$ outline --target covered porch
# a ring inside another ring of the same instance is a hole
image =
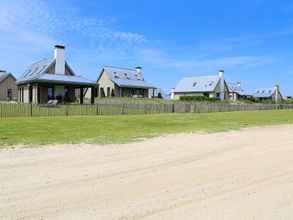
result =
[[[45,104],[50,101],[55,100],[62,104],[71,103],[75,103],[84,104],[85,100],[86,93],[90,92],[90,104],[94,104],[95,99],[96,95],[96,83],[86,83],[88,84],[83,83],[79,84],[73,83],[61,83],[39,82],[33,82],[26,85],[19,85],[18,89],[19,95],[19,101],[25,103],[41,104]]]

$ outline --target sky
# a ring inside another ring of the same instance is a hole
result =
[[[174,87],[183,76],[192,76],[217,74],[220,69],[224,69],[226,80],[230,82],[240,81],[245,89],[252,90],[263,88],[271,88],[278,83],[284,95],[293,95],[293,1],[279,0],[237,0],[206,1],[183,0],[179,1],[161,0],[125,0],[121,1],[107,0],[91,1],[73,0],[0,0],[0,68],[13,73],[16,77],[20,77],[29,65],[39,60],[53,56],[53,49],[55,44],[64,44],[66,48],[66,56],[69,63],[78,75],[83,75],[95,81],[103,66],[107,65],[132,68],[138,66],[142,66],[145,79],[151,83],[167,91]]]

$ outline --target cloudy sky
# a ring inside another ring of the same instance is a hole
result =
[[[106,0],[93,1],[75,0],[0,0],[0,69],[5,69],[13,73],[18,77],[22,74],[28,65],[41,59],[52,56],[54,44],[63,43],[67,48],[67,59],[76,72],[89,78],[95,80],[103,65],[109,65],[127,67],[142,66],[146,79],[159,87],[167,90],[175,86],[179,79],[184,76],[216,74],[219,69],[225,69],[227,81],[241,81],[244,87],[250,90],[258,88],[268,88],[278,84],[286,95],[293,95],[293,1],[256,0],[236,1],[229,0],[215,1],[207,0],[203,1],[183,0],[179,1],[155,0],[126,0],[122,1]]]

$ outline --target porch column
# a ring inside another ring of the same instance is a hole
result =
[[[82,86],[80,89],[80,103],[82,106],[83,102],[84,93],[84,89]]]
[[[33,99],[33,86],[29,84],[28,87],[28,99],[29,103],[32,103]]]
[[[95,102],[95,90],[96,88],[95,87],[91,87],[91,104],[94,104]]]
[[[122,89],[123,88],[119,87],[119,97],[122,97],[123,96]]]

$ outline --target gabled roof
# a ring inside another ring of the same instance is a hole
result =
[[[81,76],[76,76],[70,67],[66,62],[65,64],[66,66],[70,71],[72,75],[55,74],[51,74],[47,72],[49,68],[53,65],[55,65],[55,59],[44,59],[31,65],[28,68],[17,82],[17,84],[22,84],[34,82],[40,82],[57,83],[79,85],[96,85],[96,83]]]
[[[120,87],[142,88],[156,88],[151,84],[147,82],[146,82],[142,74],[137,74],[137,72],[135,69],[121,68],[117,67],[105,66],[101,74],[104,72],[106,73],[110,80],[116,84]],[[101,75],[100,75],[98,80],[100,79]]]
[[[259,89],[255,91],[252,95],[257,98],[269,98],[273,96],[275,91],[274,89]]]
[[[34,80],[38,78],[47,71],[50,66],[53,65],[54,61],[54,59],[44,59],[42,60],[32,64],[27,69],[19,79],[17,83],[22,82]]]
[[[218,84],[220,80],[220,78],[218,75],[215,75],[211,76],[206,76],[190,77],[186,77],[181,80],[178,84],[175,89],[175,92],[179,92],[177,93],[184,92],[213,92]]]
[[[244,90],[239,83],[228,82],[230,83],[228,83],[229,91],[232,92],[233,92],[243,96],[251,96],[251,92],[250,94],[249,92]]]
[[[14,76],[10,73],[6,72],[0,72],[0,82],[4,81],[7,77],[11,76],[14,80],[16,80]]]

